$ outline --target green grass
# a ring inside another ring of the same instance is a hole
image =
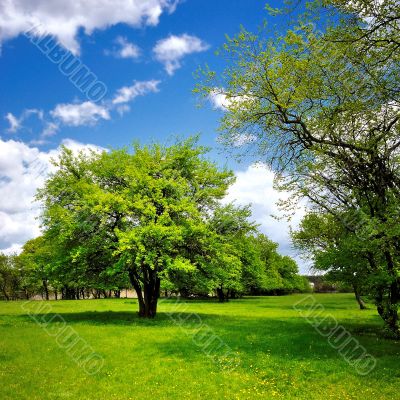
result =
[[[278,297],[247,298],[224,304],[205,301],[189,301],[182,317],[195,313],[238,356],[238,366],[233,370],[222,359],[212,360],[192,341],[196,329],[186,321],[180,326],[172,321],[168,314],[174,310],[174,303],[169,301],[161,303],[156,320],[140,320],[136,315],[137,304],[135,300],[123,299],[49,302],[52,314],[61,314],[65,320],[104,360],[104,367],[95,375],[88,375],[58,345],[54,337],[49,336],[41,325],[31,320],[22,306],[24,302],[0,302],[0,399],[226,399],[380,399],[400,399],[400,343],[378,338],[381,322],[374,309],[359,311],[352,295],[346,294],[314,295],[325,308],[325,313],[334,316],[377,360],[376,368],[366,376],[361,376],[314,329],[292,306],[305,295]],[[60,327],[59,323],[53,322],[51,328]],[[38,306],[36,301],[28,307]]]

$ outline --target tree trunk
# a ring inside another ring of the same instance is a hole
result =
[[[48,280],[44,279],[42,281],[45,294],[45,299],[48,300],[49,300],[49,292],[48,288],[47,281]]]
[[[397,288],[393,288],[393,283],[390,290],[390,294],[386,296],[383,295],[384,290],[381,290],[376,299],[377,309],[378,312],[385,324],[385,328],[390,335],[396,339],[400,339],[400,328],[398,312],[398,303],[395,299],[397,295],[393,296],[394,292]]]
[[[63,295],[63,300],[64,298],[67,300],[75,300],[76,296],[76,290],[73,288],[69,288],[67,285],[64,289],[63,293],[65,293],[65,297]]]
[[[227,299],[222,288],[222,287],[216,289],[217,293],[217,294],[219,301],[220,302],[222,303],[227,301]]]
[[[139,307],[139,314],[141,317],[144,313],[144,309],[145,309],[144,305],[144,301],[143,294],[138,275],[132,270],[129,270],[129,275],[130,281],[133,287],[137,294]]]
[[[385,255],[387,263],[387,269],[392,277],[392,281],[389,287],[382,286],[377,288],[375,298],[375,304],[376,304],[378,313],[385,323],[385,328],[390,335],[396,339],[400,339],[400,328],[398,312],[398,307],[400,299],[400,280],[397,276],[394,270],[394,265],[392,257],[389,251],[385,251]],[[368,261],[374,271],[378,269],[372,254],[368,252]]]
[[[4,296],[7,301],[11,300],[10,299],[10,298],[5,289],[6,288],[2,288],[2,291]]]
[[[393,334],[396,339],[400,339],[400,328],[398,311],[398,307],[400,300],[400,280],[398,277],[394,267],[394,262],[391,253],[387,250],[385,253],[386,260],[388,265],[388,269],[390,273],[392,280],[386,302],[384,302],[384,310],[383,314],[385,318],[384,319],[387,329]]]
[[[353,284],[353,288],[355,296],[356,299],[359,305],[361,311],[362,310],[367,309],[367,308],[360,294],[360,292],[358,286],[355,284]]]
[[[144,271],[144,277],[143,290],[138,274],[133,270],[129,270],[129,274],[130,280],[136,292],[138,297],[139,309],[139,316],[143,318],[153,318],[156,316],[158,299],[160,295],[160,280],[157,275],[156,271],[143,267]]]
[[[144,314],[140,316],[147,318],[153,318],[156,316],[158,299],[160,295],[160,279],[156,275],[154,271],[148,275],[151,275],[150,280],[144,284]]]

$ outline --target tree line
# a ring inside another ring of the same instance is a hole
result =
[[[37,197],[43,206],[41,220],[44,235],[27,242],[18,256],[2,256],[0,268],[0,283],[3,296],[10,299],[22,295],[28,297],[41,292],[47,300],[51,294],[64,299],[119,296],[122,289],[131,287],[136,291],[139,304],[139,316],[152,318],[156,315],[158,297],[163,293],[180,295],[186,297],[216,295],[221,302],[246,294],[282,294],[308,290],[308,281],[299,275],[296,262],[292,258],[278,254],[277,245],[259,232],[256,224],[251,221],[250,206],[223,205],[221,200],[234,180],[233,172],[219,167],[205,157],[207,149],[198,145],[195,137],[168,147],[159,144],[99,152],[89,151],[76,154],[66,148],[62,149],[59,159],[54,161],[57,171],[50,175]]]

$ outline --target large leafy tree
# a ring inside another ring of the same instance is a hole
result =
[[[374,293],[377,309],[389,331],[398,337],[400,333],[398,310],[400,299],[400,243],[398,198],[400,194],[399,150],[400,146],[400,79],[398,42],[400,42],[399,5],[396,0],[347,2],[334,0],[314,2],[308,16],[300,18],[299,23],[282,36],[273,38],[250,33],[243,29],[236,37],[229,39],[224,48],[230,64],[219,81],[215,73],[206,70],[207,81],[197,89],[207,96],[224,96],[226,111],[222,119],[222,137],[228,146],[247,142],[257,156],[267,162],[279,175],[279,187],[293,191],[296,197],[307,197],[316,211],[329,213],[350,232],[369,238],[364,249],[371,280],[375,282]],[[333,23],[317,23],[323,30],[315,29],[315,17],[327,8],[334,13]],[[357,216],[351,223],[343,223],[341,216],[350,212]],[[369,7],[373,2],[375,6],[369,14]],[[365,264],[359,263],[360,268],[365,269]]]
[[[218,239],[218,234],[210,228],[209,217],[233,180],[233,173],[219,168],[203,157],[207,149],[197,145],[194,138],[169,147],[154,145],[141,147],[136,145],[131,154],[127,149],[98,153],[81,153],[77,156],[65,148],[56,164],[57,170],[48,180],[38,196],[44,204],[43,221],[47,237],[53,238],[59,248],[58,254],[60,268],[73,271],[74,276],[87,277],[106,273],[110,276],[127,274],[138,296],[140,316],[153,318],[156,314],[157,304],[162,279],[170,277],[175,271],[194,271],[213,264],[220,258],[227,262],[233,262],[227,248]]]

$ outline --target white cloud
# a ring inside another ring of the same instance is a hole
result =
[[[39,120],[43,120],[44,116],[44,114],[43,110],[37,109],[25,109],[21,117],[22,120],[24,120],[28,118],[33,115],[36,115]]]
[[[243,96],[228,97],[224,90],[220,88],[214,88],[209,94],[208,98],[211,103],[215,109],[219,109],[220,110],[225,111],[233,107],[236,107],[242,103],[251,101],[251,97],[243,95]]]
[[[78,104],[58,104],[53,111],[50,112],[53,118],[55,118],[61,121],[66,125],[73,126],[88,125],[92,125],[96,124],[98,120],[103,119],[110,119],[109,111],[103,106],[101,106],[89,101]]]
[[[42,186],[48,173],[55,168],[50,163],[51,158],[57,157],[60,149],[54,149],[47,152],[41,152],[37,147],[31,147],[24,143],[12,140],[4,141],[0,138],[0,151],[2,155],[0,162],[0,251],[10,253],[18,251],[24,242],[39,235],[40,231],[38,218],[39,212],[39,204],[33,201],[37,188]],[[67,139],[61,143],[75,152],[87,149],[98,151],[104,150],[96,145],[87,145]]]
[[[225,111],[227,108],[227,100],[226,95],[216,89],[215,89],[208,95],[209,100],[215,109],[219,109]]]
[[[56,105],[54,109],[49,112],[51,119],[45,118],[43,110],[34,109],[25,109],[19,118],[9,112],[5,117],[10,126],[7,130],[9,132],[15,132],[23,128],[22,123],[32,115],[36,115],[42,125],[42,130],[38,138],[34,139],[30,143],[36,145],[41,145],[46,143],[46,138],[53,136],[64,126],[75,126],[94,125],[101,120],[108,120],[111,118],[110,113],[114,110],[121,116],[130,110],[130,106],[127,103],[139,96],[143,96],[149,93],[158,92],[159,80],[150,80],[148,81],[136,81],[130,86],[123,87],[117,90],[113,100],[109,100],[101,104],[97,104],[91,101],[87,101],[80,103],[65,103]]]
[[[34,115],[41,121],[43,121],[44,115],[43,111],[38,109],[25,109],[19,117],[17,117],[10,112],[6,114],[5,118],[9,123],[10,127],[6,130],[11,133],[14,133],[18,131],[23,128],[23,122],[29,118],[33,115]]]
[[[309,270],[302,260],[296,254],[292,248],[289,234],[290,227],[295,228],[299,223],[305,213],[304,208],[299,207],[289,223],[286,219],[277,219],[272,216],[282,216],[278,207],[277,202],[281,199],[287,199],[290,194],[279,192],[273,187],[274,175],[272,171],[262,164],[253,164],[243,171],[237,171],[235,174],[237,178],[236,182],[230,187],[227,195],[224,200],[225,203],[232,202],[241,205],[251,204],[252,214],[253,219],[260,225],[260,230],[268,236],[272,240],[279,244],[279,249],[282,254],[289,255],[295,258],[299,265],[302,273],[306,273]]]
[[[98,152],[107,151],[106,149],[100,146],[92,144],[84,144],[80,142],[75,141],[75,140],[66,138],[68,139],[62,139],[61,145],[62,145],[68,148],[74,152],[74,154],[77,154],[82,151],[85,153],[89,153],[89,151],[93,151]],[[50,155],[54,158],[58,154],[59,150],[57,149],[52,152],[56,154],[52,154]]]
[[[140,55],[141,51],[140,49],[136,44],[128,42],[128,41],[125,37],[119,36],[118,36],[115,41],[115,42],[118,46],[118,48],[114,48],[113,50],[106,50],[105,53],[107,55],[112,55],[118,58],[128,58],[137,59]]]
[[[7,114],[5,117],[9,123],[10,126],[9,127],[7,130],[8,132],[13,133],[17,132],[20,129],[21,125],[21,121],[11,113],[7,113]]]
[[[14,244],[9,247],[5,249],[1,250],[0,249],[1,253],[2,253],[6,255],[10,255],[19,254],[22,250],[22,245],[20,244]]]
[[[209,49],[209,45],[198,38],[194,36],[184,34],[180,36],[171,35],[164,39],[158,41],[153,49],[156,59],[164,65],[165,69],[169,75],[173,75],[176,69],[181,68],[181,61],[183,57],[192,53],[196,53],[205,51]]]
[[[84,29],[85,34],[89,35],[96,29],[104,29],[119,23],[124,23],[133,27],[154,26],[158,24],[161,14],[165,11],[172,13],[176,8],[178,1],[174,0],[79,0],[70,1],[58,0],[3,0],[0,4],[0,44],[21,34],[36,26],[40,26],[39,30],[55,36],[60,43],[75,54],[79,53],[80,47],[77,39],[77,35],[80,28]]]
[[[120,104],[122,105],[118,105],[116,108],[117,113],[121,116],[126,113],[130,111],[131,107],[129,105],[125,104]]]
[[[59,129],[59,125],[57,123],[53,122],[46,122],[45,126],[41,134],[41,137],[44,138],[48,137],[53,136],[57,133]]]
[[[159,92],[158,86],[161,82],[157,80],[151,80],[149,81],[140,81],[134,82],[134,84],[130,86],[126,86],[121,88],[117,91],[116,95],[113,101],[113,104],[117,104],[126,103],[132,100],[138,96],[142,96],[148,93],[153,92]]]

